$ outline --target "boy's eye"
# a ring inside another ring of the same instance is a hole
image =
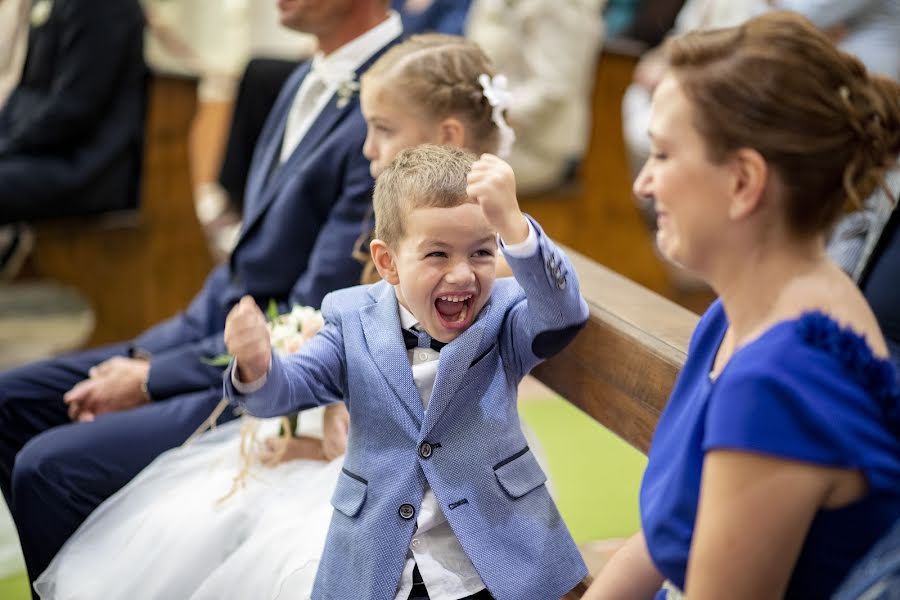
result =
[[[651,152],[650,156],[655,160],[660,161],[667,159],[667,155],[665,153],[661,152]]]
[[[494,256],[494,252],[488,249],[480,249],[480,250],[475,251],[474,256],[479,257],[492,257]]]
[[[433,257],[442,257],[440,258],[446,257],[446,253],[442,251],[435,251],[433,252],[429,253],[425,256],[428,258]]]

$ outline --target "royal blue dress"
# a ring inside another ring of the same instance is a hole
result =
[[[818,311],[773,326],[754,341],[738,350],[714,382],[708,377],[728,324],[722,305],[717,300],[704,315],[692,337],[687,360],[655,432],[640,493],[642,525],[650,553],[658,571],[683,590],[697,509],[704,452],[717,449],[743,450],[821,465],[861,470],[869,485],[869,493],[862,499],[842,509],[819,511],[812,523],[790,581],[786,599],[828,599],[855,562],[900,518],[900,389],[891,363],[873,356],[864,339]]]

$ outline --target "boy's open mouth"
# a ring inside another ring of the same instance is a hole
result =
[[[472,313],[472,305],[474,298],[474,294],[470,293],[465,293],[461,294],[453,294],[441,296],[435,299],[434,303],[435,309],[442,326],[448,329],[461,329],[466,327],[470,324]]]

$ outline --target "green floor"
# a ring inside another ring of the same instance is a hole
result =
[[[540,440],[547,458],[558,507],[574,538],[579,543],[594,540],[629,536],[639,529],[638,492],[641,475],[646,465],[646,457],[569,403],[559,398],[551,400],[520,401],[520,411],[523,419],[534,431]]]
[[[568,403],[560,399],[547,400],[527,400],[520,403],[521,416],[539,437],[548,461],[557,503],[564,518],[577,542],[627,536],[638,529],[638,509],[637,496],[640,477],[646,463],[646,458]],[[25,600],[29,598],[25,574],[0,580],[0,600]]]
[[[28,584],[26,576],[23,574],[4,579],[0,579],[0,599],[5,600],[26,600],[30,598],[28,591]]]

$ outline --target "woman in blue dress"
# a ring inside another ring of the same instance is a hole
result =
[[[900,518],[900,390],[875,318],[858,289],[824,253],[824,236],[849,199],[857,201],[869,194],[900,151],[900,85],[868,74],[858,60],[835,49],[808,21],[792,13],[772,13],[752,20],[740,27],[683,36],[668,44],[669,72],[655,92],[650,130],[654,151],[635,182],[635,193],[652,201],[658,216],[657,244],[667,258],[696,272],[721,296],[703,316],[693,336],[686,363],[658,424],[640,494],[642,528],[602,570],[585,599],[808,599],[829,598],[854,563]]]

